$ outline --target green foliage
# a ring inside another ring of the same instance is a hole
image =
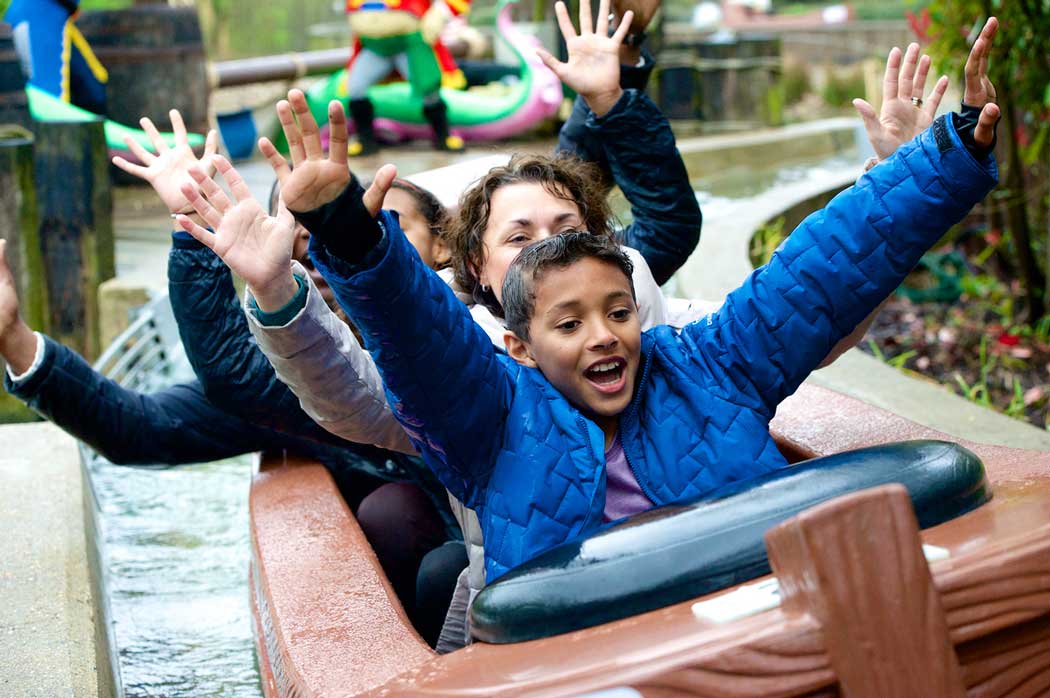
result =
[[[812,91],[812,87],[809,77],[809,72],[803,62],[796,61],[785,61],[782,73],[780,77],[780,82],[783,93],[785,105],[792,105],[801,101],[804,96]]]
[[[822,95],[825,102],[831,107],[847,107],[851,105],[853,99],[859,95],[865,95],[866,89],[862,67],[852,67],[847,69],[829,69],[827,81],[824,87]]]
[[[982,336],[980,344],[979,357],[980,377],[973,385],[969,385],[961,375],[956,373],[954,377],[965,398],[974,403],[991,409],[992,405],[988,384],[988,376],[994,367],[998,356],[992,355],[990,360],[987,349],[987,337]]]
[[[973,39],[987,17],[993,14],[1000,20],[1000,28],[989,64],[989,76],[997,91],[1004,118],[999,130],[999,164],[1003,171],[1000,187],[990,200],[1005,211],[1006,232],[1013,243],[1014,267],[1019,270],[1024,292],[1022,306],[1036,311],[1030,322],[1039,323],[1039,314],[1050,308],[1050,284],[1045,283],[1050,264],[1050,226],[1047,195],[1050,190],[1050,174],[1046,165],[1050,160],[1050,3],[1046,0],[930,0],[928,7],[930,25],[928,30],[929,50],[938,62],[938,69],[961,80],[963,67]]]
[[[914,350],[909,350],[901,353],[888,359],[874,340],[869,340],[868,345],[874,356],[880,361],[889,365],[897,370],[907,373],[911,373],[906,368],[906,363],[911,359],[918,355],[918,352]]]
[[[786,237],[785,230],[785,220],[782,216],[772,221],[764,224],[756,230],[751,240],[749,248],[749,255],[752,266],[756,268],[768,263],[772,255]]]

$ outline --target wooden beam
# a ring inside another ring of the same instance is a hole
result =
[[[813,508],[772,529],[765,538],[773,571],[779,579],[785,614],[808,615],[820,624],[827,651],[843,695],[849,698],[962,698],[966,695],[959,663],[950,638],[945,614],[921,546],[918,527],[907,492],[901,485],[888,485],[841,497]]]

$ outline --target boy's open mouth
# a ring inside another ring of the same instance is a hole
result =
[[[615,393],[623,388],[626,378],[626,371],[627,361],[621,357],[610,357],[594,363],[584,371],[585,378],[599,391],[605,393]]]

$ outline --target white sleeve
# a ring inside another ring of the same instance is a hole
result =
[[[304,411],[326,430],[347,440],[411,454],[417,453],[387,403],[381,376],[370,355],[360,344],[348,325],[330,309],[306,272],[298,263],[294,263],[294,273],[308,282],[307,302],[302,310],[284,326],[264,326],[249,309],[250,293],[246,293],[245,308],[251,332],[276,371],[278,378],[287,385],[298,398]]]

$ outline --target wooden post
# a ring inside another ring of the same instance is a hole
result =
[[[46,331],[47,292],[42,257],[40,252],[36,195],[34,177],[33,142],[31,133],[19,127],[5,126],[0,129],[0,236],[7,241],[6,258],[14,276],[22,317],[33,329]],[[0,423],[30,421],[38,418],[36,414],[17,399],[5,393],[0,393]],[[4,370],[4,362],[0,359],[0,371]]]
[[[99,354],[98,327],[98,287],[101,282],[114,276],[114,243],[112,221],[112,195],[110,186],[108,156],[102,119],[81,122],[41,123],[35,124],[36,138],[35,171],[39,217],[39,233],[50,303],[48,324],[52,336],[91,360]]]
[[[8,241],[6,257],[15,279],[23,319],[35,330],[47,331],[47,290],[39,236],[36,188],[34,178],[34,150],[32,134],[26,130],[7,127],[0,131],[0,236]]]
[[[825,645],[843,695],[849,698],[962,698],[966,695],[958,659],[953,648],[939,594],[933,585],[911,503],[903,485],[888,485],[841,497],[806,511],[767,532],[766,539],[771,565],[779,581],[785,612],[809,615],[821,624]]]

